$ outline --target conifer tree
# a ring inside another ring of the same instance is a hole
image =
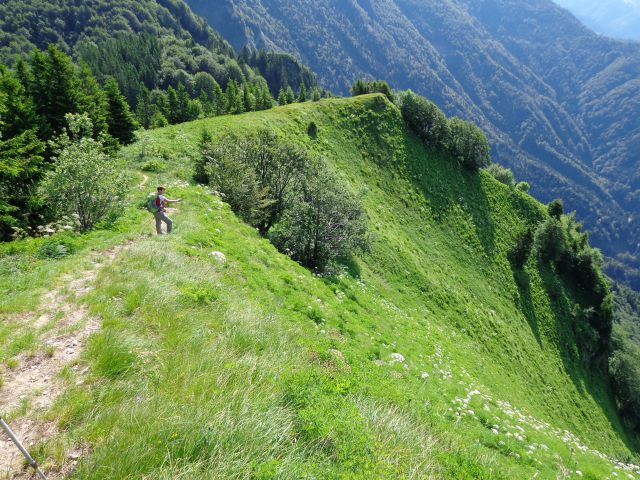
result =
[[[66,124],[65,114],[78,112],[78,83],[74,68],[69,57],[52,44],[48,48],[46,52],[35,51],[31,59],[30,93],[34,99],[36,112],[40,117],[40,126],[39,133],[41,138],[49,140],[55,133],[60,132]]]
[[[108,127],[108,133],[124,145],[131,143],[135,140],[135,132],[137,125],[134,117],[124,96],[121,94],[116,80],[110,77],[105,83],[104,87],[107,99],[108,109],[108,115],[107,119]]]
[[[214,86],[213,93],[213,99],[214,111],[215,111],[214,115],[222,115],[226,113],[227,109],[226,110],[225,96],[219,84],[216,82]]]
[[[184,84],[180,83],[177,89],[178,105],[178,109],[176,113],[176,123],[180,123],[188,121],[192,119],[193,111],[193,106],[190,112],[190,102],[191,100],[188,92]]]
[[[252,111],[256,110],[256,98],[253,92],[252,84],[246,82],[243,86],[243,101],[244,111]]]
[[[304,83],[303,81],[300,85],[299,89],[299,93],[297,101],[301,103],[303,103],[307,101],[307,91]]]
[[[142,86],[136,100],[136,116],[140,124],[146,129],[150,128],[151,124],[151,119],[157,107],[151,103],[151,99],[149,90],[146,87]]]
[[[171,85],[167,90],[167,98],[166,117],[170,124],[178,123],[178,112],[180,107],[179,104],[179,100],[177,92]]]
[[[287,103],[287,98],[286,93],[284,87],[281,87],[279,93],[277,101],[279,105],[286,105]]]
[[[93,136],[97,138],[100,133],[106,133],[108,130],[107,118],[109,109],[105,92],[93,75],[89,67],[85,64],[80,69],[79,73],[78,106],[78,110],[88,115],[93,125]]]
[[[320,100],[321,98],[321,93],[318,87],[317,86],[313,88],[312,95],[312,100],[315,102]]]
[[[233,114],[238,114],[243,112],[244,110],[242,91],[240,89],[237,82],[234,80],[230,80],[227,86],[226,97],[228,113]]]
[[[290,86],[287,86],[286,90],[285,91],[286,99],[286,103],[289,104],[293,103],[295,100],[295,96],[294,92]]]

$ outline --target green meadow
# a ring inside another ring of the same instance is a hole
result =
[[[584,363],[576,345],[576,313],[585,296],[532,256],[522,272],[515,272],[507,258],[518,234],[546,217],[546,208],[526,194],[503,185],[484,172],[470,173],[445,155],[428,150],[405,128],[399,111],[380,94],[295,104],[266,111],[201,120],[142,133],[138,141],[120,152],[132,179],[128,205],[118,222],[82,236],[70,233],[0,245],[0,361],[8,371],[45,348],[39,340],[53,325],[30,328],[24,320],[46,292],[89,267],[89,256],[130,241],[130,245],[99,271],[91,289],[72,297],[103,323],[100,330],[91,334],[76,368],[64,368],[58,375],[65,388],[50,409],[36,411],[39,420],[54,423],[57,433],[34,449],[35,456],[52,472],[66,464],[69,451],[80,448],[84,452],[71,478],[150,479],[475,479],[640,478],[627,463],[638,463],[638,440],[626,436],[605,379]],[[191,181],[202,130],[216,138],[226,131],[247,132],[263,127],[326,158],[331,169],[363,200],[372,239],[368,251],[344,261],[343,272],[326,277],[313,274],[282,254],[252,228],[242,223],[218,195]],[[159,183],[167,185],[169,197],[185,199],[173,214],[175,229],[171,236],[153,236],[153,217],[144,210],[145,197]],[[7,414],[10,421],[30,409],[28,398]],[[65,244],[65,254],[53,259],[46,252],[49,244]]]

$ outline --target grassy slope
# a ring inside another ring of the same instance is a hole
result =
[[[103,331],[92,338],[84,360],[92,366],[90,380],[79,386],[68,371],[69,389],[46,416],[58,420],[65,431],[42,447],[40,453],[61,461],[70,445],[89,444],[93,450],[76,475],[80,478],[303,478],[532,478],[565,478],[580,469],[587,478],[608,478],[614,468],[597,451],[628,459],[632,454],[600,378],[589,378],[578,361],[569,320],[575,297],[551,272],[532,263],[526,267],[531,288],[519,290],[505,255],[518,231],[543,216],[543,208],[530,197],[508,189],[487,176],[469,174],[439,155],[426,151],[403,127],[399,113],[378,95],[284,107],[265,112],[205,120],[145,133],[141,141],[124,152],[134,165],[159,155],[166,159],[167,171],[151,181],[174,179],[170,194],[187,199],[176,216],[176,234],[168,238],[142,237],[99,275],[96,289],[83,299],[103,318]],[[225,129],[250,130],[261,124],[326,156],[335,170],[362,194],[374,237],[371,251],[352,261],[348,272],[334,279],[317,278],[282,255],[202,188],[185,186],[203,126],[216,135]],[[82,262],[82,253],[57,261],[32,260],[35,241],[12,247],[23,252],[3,259],[3,275],[11,271],[19,286],[0,285],[6,295],[0,306],[6,313],[32,308],[37,300],[33,286],[72,268]],[[151,230],[151,221],[132,208],[117,230],[95,234],[84,241],[88,249]],[[6,321],[0,330],[2,352],[18,352],[23,346],[10,347],[20,322]],[[310,120],[320,127],[316,140],[306,134]],[[221,264],[210,252],[223,251],[228,261]],[[392,353],[400,353],[405,361],[393,361]],[[17,258],[26,266],[11,268]]]

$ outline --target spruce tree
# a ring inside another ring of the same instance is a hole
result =
[[[213,93],[214,115],[222,115],[226,113],[227,109],[225,100],[225,96],[219,84],[216,82],[214,86]]]
[[[290,86],[287,86],[285,93],[286,97],[286,103],[289,104],[293,103],[295,100],[295,96],[294,92]]]
[[[253,89],[251,84],[247,82],[243,86],[243,101],[244,111],[252,111],[256,110],[256,98],[253,92]]]
[[[287,103],[287,98],[286,93],[284,87],[281,87],[279,93],[278,98],[277,100],[279,105],[286,105]]]
[[[136,105],[136,116],[141,125],[146,129],[150,128],[151,124],[151,120],[154,113],[156,107],[151,103],[151,98],[149,90],[142,85],[140,91],[137,97]]]
[[[174,124],[179,122],[178,117],[178,113],[180,108],[178,95],[175,89],[171,85],[167,90],[167,96],[166,117],[170,124]]]
[[[84,113],[87,113],[93,124],[93,136],[97,138],[100,133],[106,133],[108,130],[107,118],[108,120],[108,104],[105,92],[101,87],[88,66],[85,64],[80,69],[79,73],[78,106],[78,110]]]
[[[244,110],[242,91],[240,89],[237,82],[234,80],[230,80],[227,86],[226,96],[228,109],[228,113],[233,114],[238,114],[243,112]]]
[[[176,123],[180,123],[188,121],[192,119],[193,111],[194,110],[190,110],[190,102],[191,100],[188,92],[184,84],[180,83],[177,90],[178,104],[178,109],[176,113]]]
[[[30,93],[34,99],[36,112],[40,117],[40,124],[39,135],[44,139],[48,140],[55,134],[61,131],[66,125],[65,114],[78,112],[78,80],[71,59],[54,45],[50,45],[45,53],[38,51],[33,53],[31,60]]]
[[[315,102],[320,100],[321,98],[321,93],[318,87],[317,86],[313,88],[312,95],[312,100]]]
[[[105,83],[104,89],[107,97],[108,111],[107,121],[108,125],[108,133],[124,145],[132,143],[135,139],[135,132],[137,125],[134,117],[124,96],[121,94],[116,80],[110,77]]]
[[[307,91],[304,83],[303,81],[300,85],[299,89],[299,93],[297,101],[301,103],[303,103],[307,101]]]

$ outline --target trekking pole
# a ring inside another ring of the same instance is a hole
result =
[[[28,462],[30,466],[34,468],[39,477],[43,480],[47,480],[46,476],[43,473],[39,468],[37,463],[23,446],[17,438],[14,433],[4,420],[4,419],[0,417],[0,425],[12,441],[17,447],[21,452]]]

